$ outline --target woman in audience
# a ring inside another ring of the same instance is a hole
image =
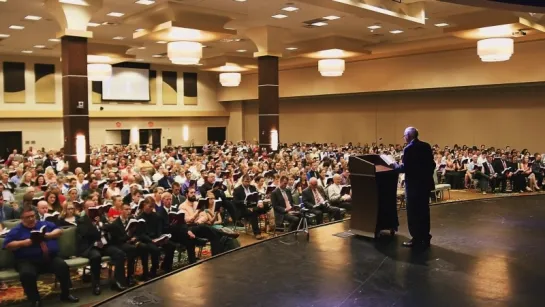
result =
[[[66,202],[70,201],[71,202],[80,202],[79,196],[77,188],[70,188],[67,192],[66,194],[67,196]]]
[[[530,164],[529,165],[529,160],[528,153],[524,154],[523,155],[522,162],[520,163],[518,168],[522,170],[522,173],[527,180],[526,190],[529,191],[533,191],[537,186],[536,179],[535,181],[535,176],[532,172],[532,168]]]
[[[41,188],[46,185],[45,177],[42,175],[38,175],[36,178],[35,182],[35,186],[38,188]]]
[[[109,221],[112,222],[120,216],[122,212],[123,202],[122,197],[118,195],[112,197],[112,206],[109,210],[107,214],[108,218]]]
[[[19,187],[22,188],[30,187],[34,185],[32,181],[32,176],[31,172],[28,172],[28,171],[23,174],[23,177],[20,183]]]
[[[326,168],[321,168],[319,172],[318,184],[320,186],[325,190],[327,186],[327,181]]]
[[[45,170],[44,175],[46,184],[56,184],[57,180],[55,172],[53,168],[54,167],[47,167]]]
[[[76,209],[74,205],[71,201],[67,201],[65,206],[59,216],[59,223],[58,221],[59,226],[77,226],[78,216],[76,213]]]
[[[115,196],[119,196],[121,193],[119,186],[118,188],[117,185],[118,183],[116,179],[112,180],[108,180],[110,181],[105,193],[105,199],[111,199]]]
[[[59,212],[59,214],[62,210],[58,196],[54,192],[50,191],[49,191],[44,194],[44,197],[48,205],[48,213]]]
[[[256,176],[254,180],[257,191],[260,195],[265,196],[266,192],[266,189],[265,180],[262,176],[258,175],[259,176]]]

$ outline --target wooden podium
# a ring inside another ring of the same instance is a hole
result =
[[[365,155],[361,156],[353,156],[349,158],[350,179],[352,190],[352,209],[350,227],[352,232],[356,234],[371,237],[375,237],[379,236],[381,230],[389,230],[392,235],[397,231],[399,225],[397,213],[397,193],[398,173],[391,167],[378,155]]]

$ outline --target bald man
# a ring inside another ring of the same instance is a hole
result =
[[[309,209],[311,213],[316,214],[316,220],[317,224],[323,224],[323,213],[328,213],[332,220],[341,220],[340,208],[330,205],[325,192],[322,187],[319,186],[316,178],[312,177],[308,182],[308,186],[302,193],[302,200],[304,204],[305,208]]]
[[[404,138],[408,145],[405,147],[401,164],[396,166],[397,171],[405,174],[405,189],[408,224],[409,231],[412,238],[410,241],[402,243],[404,247],[410,247],[429,248],[431,238],[430,231],[430,222],[429,199],[431,191],[436,187],[433,178],[433,174],[435,170],[435,164],[431,147],[428,143],[420,141],[418,137],[418,130],[412,126],[405,129]]]
[[[44,200],[42,200],[37,203],[37,216],[38,221],[45,221],[45,214],[47,214],[49,209],[48,203]]]

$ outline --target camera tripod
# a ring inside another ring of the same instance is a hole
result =
[[[297,237],[300,232],[306,233],[307,241],[308,242],[310,238],[310,234],[308,226],[308,218],[307,213],[308,215],[309,211],[310,210],[303,208],[300,209],[301,216],[297,229],[295,232],[295,236]]]

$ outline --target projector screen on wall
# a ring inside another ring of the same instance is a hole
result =
[[[102,100],[109,101],[131,101],[150,102],[149,70],[145,69],[128,68],[118,67],[113,67],[112,73],[112,77],[107,80],[102,82]]]

